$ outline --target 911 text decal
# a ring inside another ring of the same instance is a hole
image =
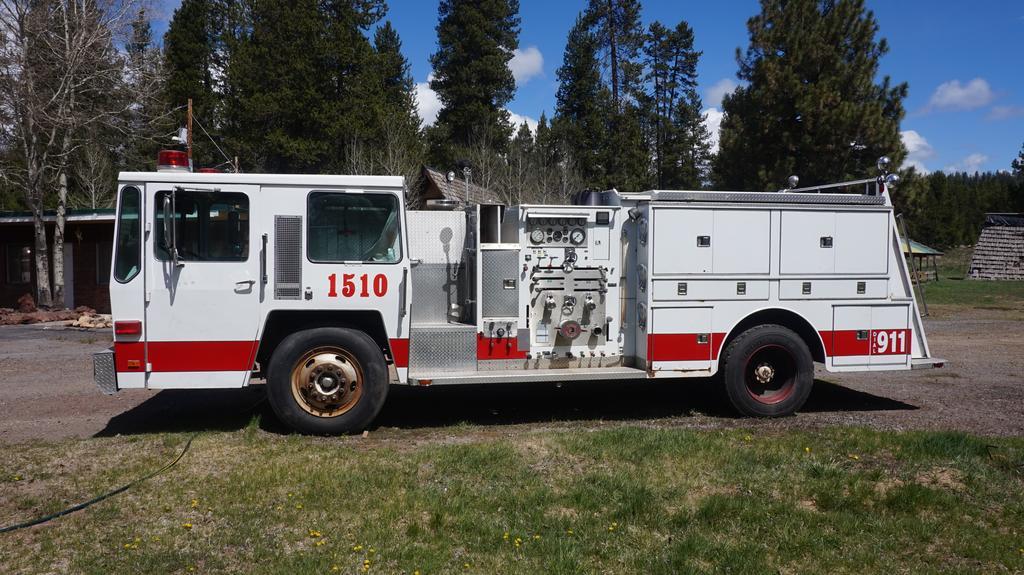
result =
[[[369,274],[361,274],[357,278],[356,274],[342,274],[341,287],[341,297],[349,298],[357,296],[363,298],[370,297],[371,291],[374,297],[383,297],[388,292],[388,280],[385,274],[377,274],[373,276],[371,281]],[[329,285],[328,297],[339,297],[337,281],[337,274],[328,275]]]
[[[900,329],[894,330],[873,330],[872,333],[874,347],[872,351],[872,355],[904,355],[908,353],[907,346],[907,340],[909,337],[909,330]]]

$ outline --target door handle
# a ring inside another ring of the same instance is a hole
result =
[[[252,287],[256,282],[256,280],[251,279],[247,279],[249,280],[246,280],[235,282],[235,286],[240,288],[245,287]]]

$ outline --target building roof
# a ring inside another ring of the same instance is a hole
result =
[[[943,255],[943,252],[942,252],[913,240],[909,240],[910,248],[908,250],[908,240],[904,238],[901,238],[901,246],[904,254],[910,253],[911,248],[914,255]]]
[[[71,209],[66,211],[66,222],[88,222],[93,221],[97,222],[114,221],[115,217],[115,210],[111,208],[103,208],[99,209]],[[0,211],[0,224],[33,223],[32,211]],[[56,210],[45,210],[43,218],[45,222],[54,222],[56,219]]]
[[[984,225],[986,227],[995,226],[1024,227],[1024,213],[987,213]]]
[[[423,170],[427,189],[423,199],[437,199],[441,198],[458,200],[465,203],[492,204],[503,204],[504,202],[496,192],[470,182],[468,186],[469,199],[467,202],[467,181],[456,177],[452,182],[448,182],[446,175],[440,171],[424,165]]]

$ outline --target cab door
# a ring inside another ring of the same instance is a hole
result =
[[[152,225],[145,243],[144,256],[147,260],[146,335],[147,388],[195,388],[240,387],[247,384],[255,359],[260,306],[260,244],[251,225],[257,186],[231,185],[217,187],[200,185],[177,186],[165,183],[147,184],[147,197],[151,199],[147,215]]]

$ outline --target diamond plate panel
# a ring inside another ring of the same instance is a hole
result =
[[[117,385],[114,358],[114,354],[112,350],[105,350],[105,351],[93,354],[94,381],[102,393],[106,395],[114,395],[117,391]]]
[[[407,216],[409,246],[411,258],[426,264],[457,264],[463,261],[466,235],[466,214],[460,211],[408,211]]]
[[[481,250],[481,292],[480,296],[481,314],[482,318],[497,318],[518,317],[518,280],[519,276],[518,267],[518,249],[501,249],[497,250]],[[508,284],[509,279],[514,283]]]
[[[423,264],[417,265],[412,268],[411,319],[414,324],[428,324],[447,323],[450,306],[464,301],[466,295],[462,293],[464,284],[464,267],[456,264]]]
[[[657,191],[652,194],[652,199],[658,201],[717,202],[790,204],[861,205],[884,205],[884,198],[880,196],[873,196],[854,194],[785,193],[725,192]]]
[[[409,364],[410,374],[430,371],[463,372],[476,370],[476,330],[475,326],[457,325],[436,325],[432,326],[412,327],[410,331],[410,347]]]

